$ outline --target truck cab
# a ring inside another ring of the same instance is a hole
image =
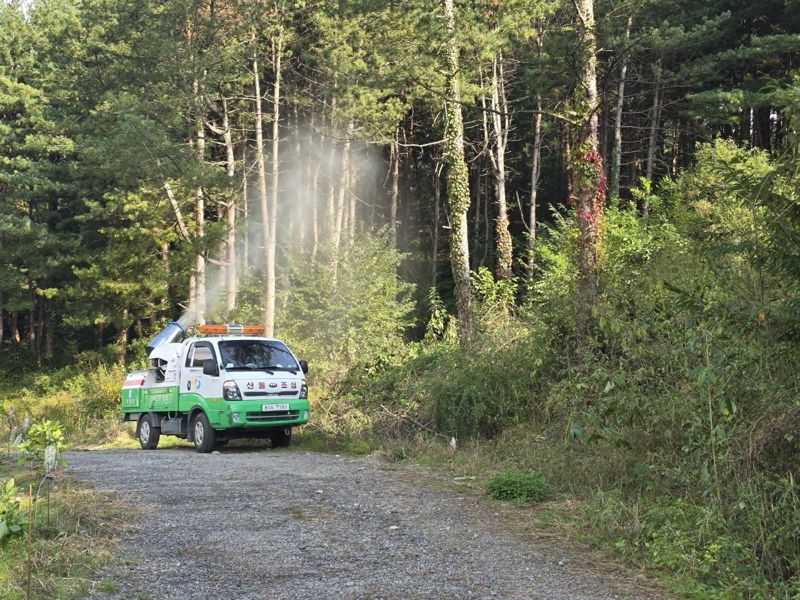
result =
[[[192,441],[199,452],[209,452],[235,438],[267,438],[273,447],[288,446],[291,441],[292,428],[308,422],[310,410],[306,380],[307,363],[298,359],[281,340],[263,337],[263,328],[237,325],[200,325],[196,336],[186,338],[176,333],[166,336],[161,333],[151,341],[150,368],[129,373],[121,391],[122,420],[137,422],[136,434],[142,449],[156,449],[161,435],[172,435]],[[173,322],[167,328],[179,325]]]

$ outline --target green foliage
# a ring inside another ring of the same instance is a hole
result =
[[[519,470],[505,470],[489,478],[485,485],[486,492],[492,497],[499,500],[512,501],[518,504],[529,504],[540,502],[546,498],[550,492],[550,486],[542,474],[535,472]]]
[[[13,385],[0,386],[0,407],[5,413],[13,403],[16,419],[19,423],[26,414],[36,423],[54,421],[61,424],[65,437],[82,442],[97,441],[116,435],[119,429],[118,411],[120,383],[124,379],[127,369],[123,364],[105,362],[103,358],[92,353],[84,353],[77,357],[74,365],[47,372],[20,373]]]
[[[348,255],[335,265],[330,262],[301,259],[291,265],[286,275],[288,283],[278,302],[278,335],[289,343],[295,352],[311,364],[314,385],[329,386],[357,364],[369,369],[392,360],[403,348],[404,333],[412,323],[413,299],[413,286],[401,280],[395,272],[405,256],[391,246],[387,235],[363,234]],[[244,322],[260,320],[260,284],[249,291],[237,316]]]
[[[435,287],[429,289],[426,299],[430,315],[426,325],[425,336],[425,340],[429,342],[443,338],[445,334],[448,321],[448,315],[441,298]]]
[[[4,481],[0,481],[0,545],[9,536],[22,534],[24,526],[24,517],[21,511],[21,500],[13,478]]]
[[[542,430],[546,452],[532,439],[529,460],[510,455],[501,463],[543,473],[557,491],[582,500],[582,518],[595,536],[627,557],[646,560],[674,578],[678,588],[697,597],[792,597],[800,591],[792,574],[800,570],[797,488],[800,414],[796,396],[800,359],[795,340],[797,286],[788,266],[774,258],[785,250],[773,240],[792,231],[793,223],[776,219],[786,207],[788,172],[765,154],[720,141],[698,148],[699,164],[676,180],[643,187],[636,193],[650,201],[651,217],[643,221],[632,207],[610,207],[604,214],[602,267],[590,338],[582,341],[589,350],[576,363],[574,327],[575,222],[561,216],[537,238],[538,279],[524,309],[506,313],[499,302],[480,314],[480,338],[468,353],[449,341],[430,339],[403,361],[353,383],[349,391],[362,407],[388,406],[459,440],[488,435],[499,442],[482,442],[500,451],[509,441],[504,431]],[[483,296],[493,298],[491,276],[475,277]],[[375,429],[397,433],[388,422],[375,418]]]
[[[40,423],[35,423],[31,426],[18,446],[22,454],[19,460],[20,464],[29,463],[32,467],[38,463],[42,465],[45,461],[45,455],[48,447],[52,447],[55,451],[55,458],[63,464],[63,459],[58,458],[66,447],[62,425],[57,422],[46,420]]]
[[[490,270],[485,267],[479,267],[479,269],[471,273],[471,284],[481,303],[483,310],[490,312],[501,311],[508,311],[514,306],[518,285],[517,278],[513,277],[506,279],[496,280]]]

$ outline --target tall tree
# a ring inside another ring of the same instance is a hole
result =
[[[633,19],[633,14],[627,19],[621,58],[616,109],[615,112],[613,144],[611,154],[610,165],[608,169],[609,189],[609,197],[614,198],[619,196],[621,159],[622,153],[622,127],[625,92],[625,87],[629,58],[629,50],[627,46],[629,41]]]
[[[455,290],[455,296],[458,315],[458,327],[459,341],[462,347],[469,347],[475,336],[475,327],[472,303],[472,292],[470,280],[470,270],[467,215],[470,203],[469,177],[464,155],[464,128],[461,107],[461,98],[459,62],[459,53],[456,33],[453,0],[443,0],[446,35],[445,61],[447,90],[447,97],[445,103],[445,133],[443,159],[447,169],[446,175],[449,213],[451,226],[450,245],[450,258]]]
[[[578,117],[575,127],[568,167],[569,171],[571,200],[574,204],[579,228],[578,253],[578,270],[577,324],[580,335],[586,332],[591,316],[591,310],[595,303],[597,287],[598,246],[600,234],[600,222],[605,201],[606,183],[602,160],[598,148],[598,114],[596,37],[593,0],[574,0],[577,17],[578,46],[577,53],[578,77],[575,94],[575,112]]]

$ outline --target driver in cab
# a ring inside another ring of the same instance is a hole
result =
[[[225,369],[237,368],[245,366],[244,352],[240,344],[232,344],[228,343],[221,351],[221,352]]]

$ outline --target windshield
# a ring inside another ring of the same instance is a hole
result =
[[[235,340],[218,342],[223,366],[227,370],[237,369],[246,370],[263,370],[272,371],[276,370],[299,371],[299,366],[287,347],[282,342],[261,340]]]

